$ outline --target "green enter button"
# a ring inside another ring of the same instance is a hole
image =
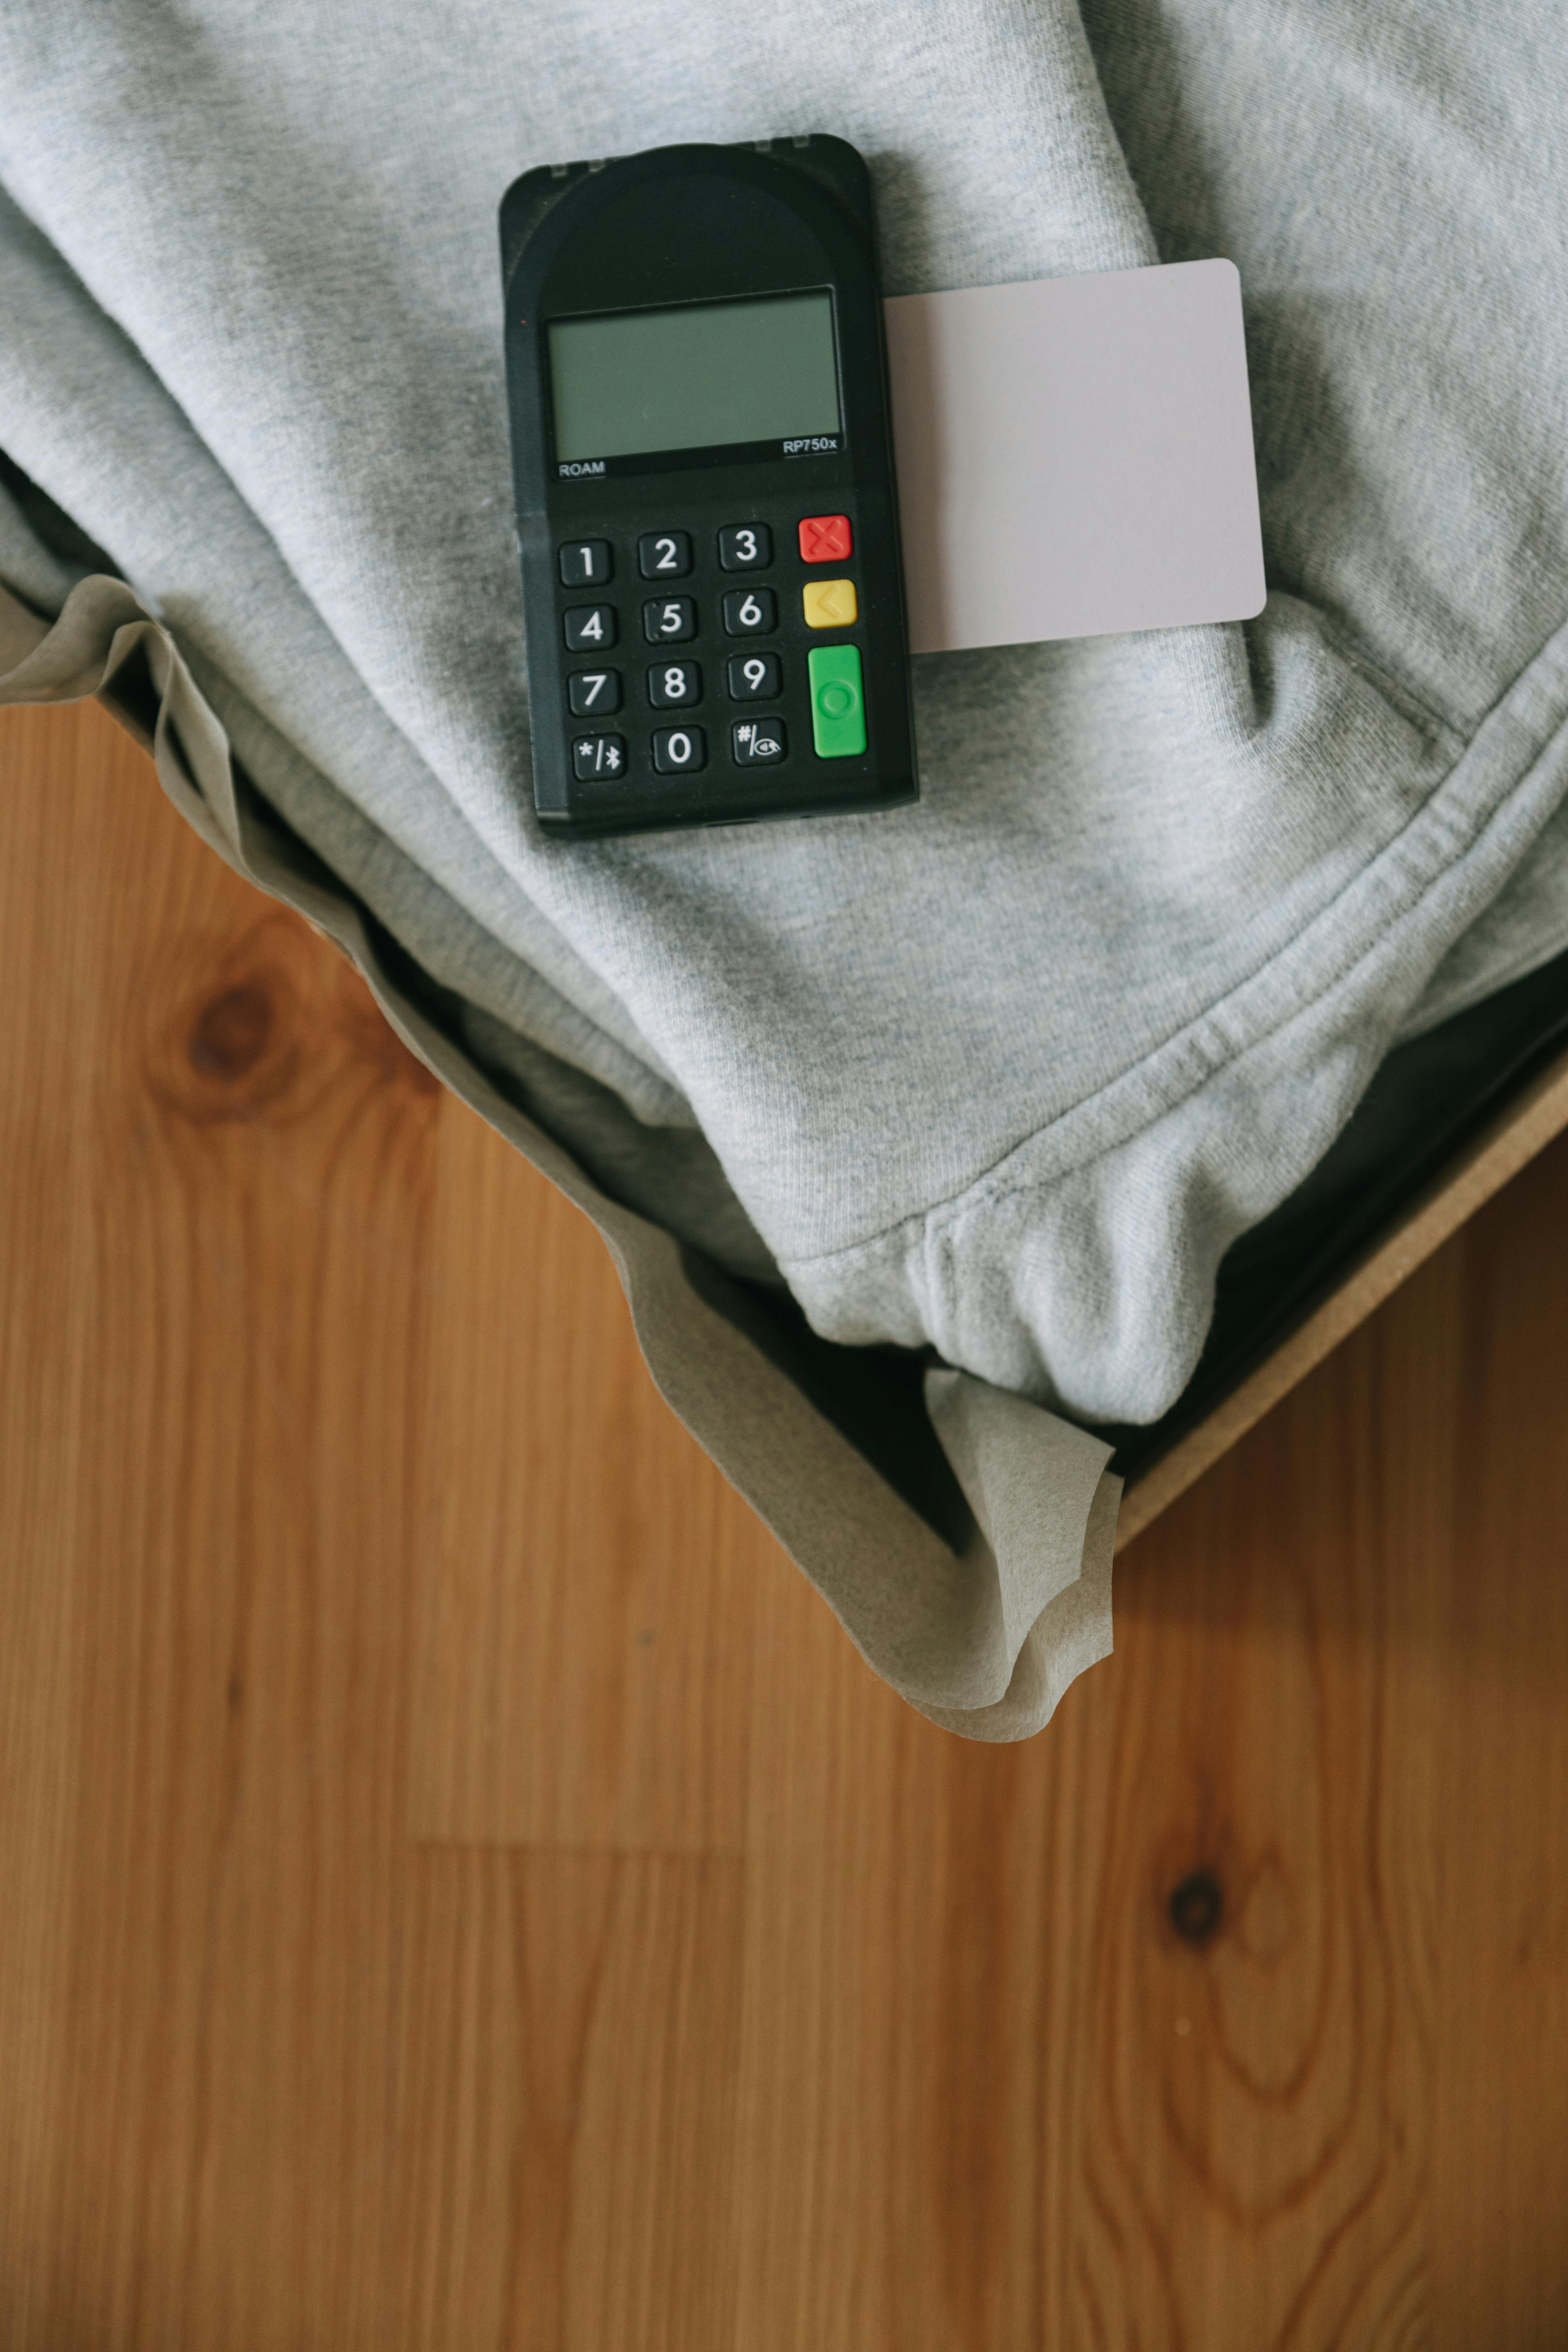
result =
[[[844,644],[813,648],[807,656],[815,750],[818,757],[830,758],[864,754],[867,745],[860,653],[857,646]]]

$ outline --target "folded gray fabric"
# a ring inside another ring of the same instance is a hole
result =
[[[315,8],[14,0],[0,22],[0,445],[104,547],[172,631],[240,758],[301,834],[475,1017],[579,1070],[647,1127],[687,1131],[700,1185],[706,1147],[818,1328],[839,1339],[924,1342],[984,1381],[1091,1415],[1140,1420],[1169,1405],[1196,1360],[1220,1254],[1321,1155],[1393,1038],[1529,968],[1568,940],[1568,544],[1562,489],[1568,259],[1556,142],[1568,98],[1561,17],[1542,1],[1238,12],[1206,0],[1094,12],[1089,33],[1071,5],[717,7]],[[873,163],[890,293],[1228,253],[1247,295],[1271,599],[1250,625],[928,658],[916,666],[922,803],[909,812],[584,846],[542,841],[529,808],[527,708],[502,393],[493,213],[510,177],[540,161],[802,130],[848,137]],[[720,1247],[755,1249],[731,1213]]]

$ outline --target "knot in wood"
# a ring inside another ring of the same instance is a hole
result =
[[[192,1067],[205,1076],[229,1081],[243,1079],[255,1068],[266,1051],[274,1026],[274,1006],[270,991],[257,982],[238,982],[203,1004],[190,1031],[187,1050]]]
[[[1224,1893],[1219,1880],[1213,1869],[1204,1868],[1187,1874],[1173,1890],[1166,1907],[1173,1928],[1183,1940],[1196,1948],[1206,1945],[1217,1932],[1224,1914]]]

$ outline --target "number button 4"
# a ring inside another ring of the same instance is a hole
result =
[[[661,601],[648,601],[643,607],[644,631],[647,641],[655,644],[684,641],[694,637],[697,632],[696,606],[693,598],[679,597]]]
[[[747,591],[732,591],[722,599],[723,624],[726,633],[734,635],[770,632],[775,628],[777,618],[776,598],[770,588],[759,588]]]
[[[606,604],[568,608],[563,615],[564,641],[570,650],[603,652],[616,643],[616,616],[613,607]]]
[[[638,541],[639,567],[643,577],[650,579],[686,576],[692,567],[691,541],[688,533],[678,531],[644,534]]]
[[[573,674],[568,679],[569,708],[573,713],[599,715],[619,709],[622,698],[622,680],[619,673],[613,670]]]
[[[771,532],[766,525],[759,523],[728,527],[721,530],[718,536],[718,549],[721,566],[729,572],[764,567],[771,562],[773,552]]]
[[[773,698],[782,692],[782,661],[776,654],[768,653],[730,656],[727,667],[728,691],[731,699]]]
[[[700,669],[694,661],[655,666],[647,672],[647,687],[650,702],[657,708],[693,705],[701,699]]]

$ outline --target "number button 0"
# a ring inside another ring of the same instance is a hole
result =
[[[613,669],[573,674],[568,679],[569,707],[573,713],[599,715],[615,711],[620,708],[622,697],[621,675]]]
[[[727,666],[728,690],[731,699],[773,698],[782,691],[782,663],[778,655],[769,653],[731,656]]]
[[[776,626],[776,599],[771,588],[759,588],[746,591],[733,591],[723,596],[722,606],[724,629],[731,635],[770,632]]]
[[[613,575],[613,555],[610,543],[603,539],[563,543],[558,550],[558,565],[561,581],[567,586],[599,585],[608,582]]]
[[[652,740],[653,763],[657,772],[668,773],[699,770],[706,764],[706,740],[702,728],[690,726],[657,731]]]
[[[648,601],[643,607],[645,635],[648,642],[656,644],[686,641],[695,636],[697,630],[696,606],[693,598],[679,597],[661,601]]]
[[[647,672],[647,685],[650,702],[657,708],[693,705],[701,698],[700,667],[693,661],[656,666]]]
[[[570,650],[601,652],[615,645],[617,634],[616,610],[607,604],[568,608],[562,617],[565,645]]]
[[[686,576],[692,569],[691,543],[689,534],[680,531],[644,534],[638,541],[639,567],[643,576],[648,579]]]
[[[758,523],[728,527],[721,530],[718,538],[719,559],[722,569],[731,572],[764,567],[771,562],[773,552],[771,532],[766,525]]]

